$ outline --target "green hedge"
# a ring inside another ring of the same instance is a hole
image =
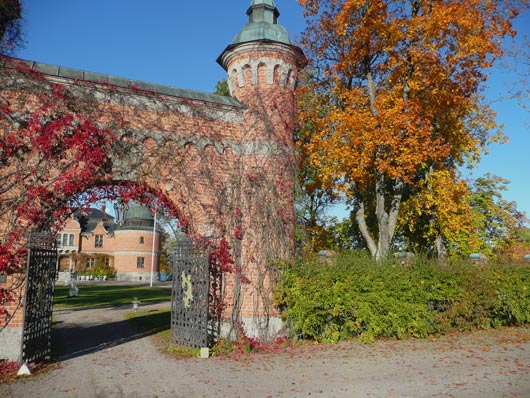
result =
[[[103,264],[96,264],[96,266],[90,269],[85,269],[87,270],[77,272],[77,276],[84,276],[105,277],[110,279],[115,277],[117,272],[113,266],[107,265]]]
[[[275,303],[281,309],[284,321],[288,322],[293,337],[314,339],[319,341],[334,342],[357,336],[364,342],[371,342],[378,338],[391,337],[401,339],[412,337],[422,338],[434,334],[442,334],[452,330],[469,330],[530,323],[530,267],[517,265],[507,266],[488,265],[484,267],[478,267],[466,262],[442,266],[422,261],[409,268],[391,263],[374,263],[365,253],[349,253],[339,257],[334,264],[323,264],[316,260],[293,265],[285,270],[275,291]]]

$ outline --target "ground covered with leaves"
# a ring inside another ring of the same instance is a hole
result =
[[[0,360],[0,384],[12,381],[16,379],[16,374],[18,370],[19,366],[20,365],[16,363],[3,360]]]

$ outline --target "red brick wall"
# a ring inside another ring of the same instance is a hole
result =
[[[12,315],[9,322],[8,327],[13,328],[18,328],[23,326],[23,314],[22,307],[24,291],[25,286],[24,286],[22,277],[18,275],[14,275],[12,276],[8,276],[6,283],[1,284],[1,287],[6,288],[11,291],[15,294],[14,300],[8,303],[5,307],[8,313]]]
[[[118,119],[120,125],[111,130],[118,140],[112,176],[113,181],[132,182],[158,188],[168,196],[178,208],[183,218],[189,221],[191,233],[217,241],[224,237],[231,243],[234,257],[250,282],[242,286],[241,316],[248,317],[274,311],[270,303],[270,291],[275,274],[268,266],[268,259],[284,259],[293,256],[294,238],[293,188],[295,171],[293,132],[295,122],[294,81],[300,61],[298,52],[285,45],[265,44],[241,49],[235,48],[227,65],[233,93],[243,104],[229,105],[214,101],[151,94],[124,88],[95,87],[104,99],[93,110],[94,122],[113,127]],[[115,254],[116,265],[136,271],[136,256],[129,256],[130,261]],[[226,301],[233,297],[232,283],[227,280]],[[143,248],[151,249],[151,235],[146,233]],[[121,238],[118,230],[114,241],[104,238],[105,244],[116,244]],[[54,77],[54,81],[65,84],[77,84],[71,80]],[[82,248],[90,246],[90,241],[82,240]],[[234,68],[240,68],[244,74],[232,73]],[[150,257],[146,256],[146,268],[150,269]],[[112,248],[105,247],[98,251],[106,252]],[[17,315],[11,327],[21,318]],[[92,243],[91,252],[98,252]],[[245,75],[244,85],[239,79]]]

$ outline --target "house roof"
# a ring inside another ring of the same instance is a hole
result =
[[[100,222],[103,221],[103,225],[107,232],[108,233],[113,233],[116,228],[116,224],[114,222],[114,217],[99,209],[95,208],[90,208],[86,210],[76,210],[74,213],[75,218],[78,220],[82,229],[82,234],[91,234]]]
[[[142,205],[139,203],[132,202],[134,203],[130,203],[128,209],[125,214],[125,221],[134,219],[152,221],[155,219],[151,211],[147,207]]]
[[[85,211],[77,210],[74,213],[75,218],[79,221],[82,229],[82,234],[87,235],[91,235],[99,224],[102,222],[105,229],[108,234],[113,234],[117,229],[124,230],[152,230],[154,222],[154,216],[148,208],[137,202],[130,202],[130,203],[125,214],[125,221],[123,225],[119,226],[116,224],[114,217],[96,208],[91,208]]]
[[[91,220],[86,223],[82,231],[82,234],[88,235],[92,234],[101,220],[101,219],[97,220]],[[112,221],[106,222],[104,220],[103,225],[104,229],[105,228],[107,234],[113,234],[116,229],[117,229],[117,225]]]
[[[96,208],[90,208],[85,212],[80,211],[82,210],[76,210],[74,213],[76,217],[79,217],[83,215],[90,219],[101,219],[105,218],[112,219],[113,221],[114,217],[113,216],[106,213]]]

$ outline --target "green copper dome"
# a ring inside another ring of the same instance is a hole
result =
[[[154,218],[150,210],[146,207],[140,204],[135,202],[131,202],[127,211],[125,215],[125,220],[130,220],[135,219],[152,221]]]
[[[253,0],[250,7],[247,12],[250,21],[245,25],[234,39],[231,44],[237,44],[254,41],[267,40],[278,42],[290,45],[292,44],[289,38],[288,32],[282,26],[278,24],[278,18],[280,14],[275,5],[274,0]]]

